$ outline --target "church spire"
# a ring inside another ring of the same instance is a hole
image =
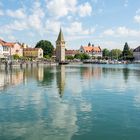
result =
[[[65,43],[63,34],[61,29],[60,27],[60,31],[56,42],[56,61],[59,62],[64,62],[65,60]]]
[[[57,40],[58,41],[64,41],[64,38],[63,33],[61,27],[60,30]]]

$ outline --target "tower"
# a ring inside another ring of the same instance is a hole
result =
[[[65,42],[63,34],[61,28],[58,36],[58,37],[56,41],[56,60],[57,62],[61,62],[65,61]]]

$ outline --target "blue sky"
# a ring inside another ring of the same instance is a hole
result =
[[[61,25],[64,35],[65,39],[67,43],[67,49],[79,49],[80,46],[88,44],[89,41],[96,46],[97,45],[101,46],[102,48],[106,48],[110,49],[117,48],[123,49],[124,43],[127,42],[132,49],[140,45],[140,0],[78,0],[18,0],[0,0],[0,26],[1,28],[0,33],[0,37],[6,41],[16,41],[23,42],[30,45],[34,47],[37,42],[42,39],[49,40],[55,45],[55,41],[59,32],[59,31]]]

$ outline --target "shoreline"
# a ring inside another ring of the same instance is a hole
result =
[[[56,62],[23,62],[25,63],[19,62],[14,63],[16,62],[12,63],[8,63],[10,64],[4,63],[0,63],[0,68],[4,69],[5,67],[5,69],[18,68],[25,68],[32,67],[47,66],[53,66],[62,65],[64,64],[60,64]],[[70,62],[66,65],[78,65],[76,64],[85,65],[87,64],[96,65],[94,64],[99,65],[103,65],[101,64],[110,65],[121,65],[136,64],[140,64],[140,63],[133,62],[131,63],[102,63],[96,62],[98,63],[88,62],[86,63],[81,61],[79,62]]]

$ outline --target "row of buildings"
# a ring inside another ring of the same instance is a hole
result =
[[[65,61],[65,56],[74,56],[76,54],[81,53],[85,53],[92,57],[102,57],[102,50],[100,46],[95,46],[90,44],[90,43],[86,46],[81,46],[79,50],[66,50],[65,46],[65,42],[62,30],[60,28],[60,31],[58,37],[56,41],[56,61],[61,62]]]
[[[56,42],[56,60],[59,62],[65,61],[65,56],[73,56],[78,53],[85,53],[92,57],[102,57],[102,50],[100,46],[95,46],[90,44],[90,43],[86,46],[81,46],[79,50],[66,50],[65,47],[65,42],[63,34],[61,28]],[[133,50],[134,61],[136,62],[140,62],[140,46],[138,47],[137,48]]]
[[[43,58],[43,50],[40,48],[29,48],[27,45],[18,43],[19,42],[7,42],[1,39],[0,40],[0,58],[9,58],[15,55],[18,55],[20,57],[24,57],[22,56],[26,57],[39,58]]]
[[[87,46],[82,46],[77,50],[67,50],[65,46],[65,42],[62,30],[60,28],[60,31],[58,37],[56,41],[56,47],[54,55],[55,55],[57,63],[58,62],[60,62],[65,61],[65,57],[68,56],[74,56],[76,54],[81,53],[85,53],[92,57],[102,57],[102,50],[100,46],[95,46],[92,44],[91,46],[90,42]],[[21,44],[17,42],[13,43],[14,42],[7,42],[1,39],[0,40],[0,58],[9,58],[14,55],[17,55],[21,57],[24,56],[22,57],[39,58],[43,58],[43,50],[40,48],[31,48],[24,44]],[[135,61],[140,61],[140,46],[133,50],[133,53]]]
[[[25,56],[23,57],[39,58],[43,58],[43,50],[40,48],[31,48],[24,44],[21,44],[17,42],[7,42],[1,39],[0,40],[0,58],[9,58],[14,55],[19,55],[17,56],[21,57]],[[64,38],[62,32],[63,31],[61,31],[59,36],[57,40],[56,53],[57,58],[61,57],[61,59],[65,60],[65,56],[74,56],[75,54],[82,53],[86,53],[91,56],[102,56],[102,51],[100,47],[96,47],[96,46],[90,44],[90,43],[86,46],[81,46],[79,50],[66,50],[65,45]],[[59,55],[59,51],[61,52]],[[63,51],[63,52],[60,51],[64,50]]]
[[[65,55],[68,56],[74,56],[76,54],[81,53],[85,53],[92,57],[94,56],[95,57],[102,57],[102,48],[101,50],[100,46],[96,46],[88,44],[87,46],[81,46],[79,50],[65,50]]]

